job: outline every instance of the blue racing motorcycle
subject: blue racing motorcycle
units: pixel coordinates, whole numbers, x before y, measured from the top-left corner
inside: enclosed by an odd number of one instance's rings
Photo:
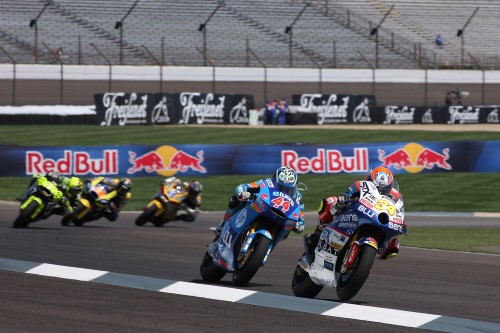
[[[247,190],[252,194],[244,207],[227,220],[220,233],[208,247],[200,267],[200,274],[204,281],[215,283],[221,280],[226,273],[231,272],[234,285],[239,286],[244,286],[251,280],[261,266],[265,264],[271,251],[277,246],[280,241],[286,238],[299,221],[301,212],[299,203],[296,198],[292,198],[287,194],[278,190],[273,181],[270,180],[261,184],[260,188],[251,188]]]
[[[335,288],[337,295],[341,301],[348,301],[357,294],[369,276],[376,256],[385,250],[391,238],[406,233],[404,210],[401,202],[395,203],[392,198],[382,195],[372,182],[362,182],[360,186],[360,200],[354,200],[338,214],[330,224],[326,226],[313,253],[308,253],[308,245],[304,243],[305,252],[298,262],[292,280],[292,289],[294,294],[299,297],[312,298],[316,297],[324,286]]]

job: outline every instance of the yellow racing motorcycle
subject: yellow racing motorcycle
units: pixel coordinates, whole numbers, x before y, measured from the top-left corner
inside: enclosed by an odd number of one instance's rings
[[[77,205],[72,214],[66,216],[62,219],[61,224],[66,227],[71,222],[76,226],[82,226],[84,223],[100,219],[102,217],[104,217],[105,213],[111,209],[112,199],[116,197],[118,194],[114,187],[109,185],[112,181],[111,179],[107,179],[104,177],[97,177],[87,182],[83,190],[79,204]]]
[[[46,219],[53,214],[55,209],[59,208],[59,201],[63,199],[63,192],[58,188],[57,184],[42,176],[36,179],[35,183],[30,186],[30,189],[26,200],[21,203],[19,214],[13,223],[13,228],[26,228],[31,223]]]
[[[177,213],[180,208],[184,208],[183,202],[188,195],[188,190],[184,183],[181,180],[174,177],[170,177],[160,183],[160,188],[153,198],[146,206],[141,214],[137,218],[135,222],[136,226],[141,226],[149,222],[158,227],[160,227],[169,222],[177,220]]]

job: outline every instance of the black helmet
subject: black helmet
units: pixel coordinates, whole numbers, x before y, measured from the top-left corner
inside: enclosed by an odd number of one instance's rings
[[[197,181],[193,181],[189,184],[188,193],[188,197],[193,200],[200,194],[203,189],[203,187],[201,183]]]

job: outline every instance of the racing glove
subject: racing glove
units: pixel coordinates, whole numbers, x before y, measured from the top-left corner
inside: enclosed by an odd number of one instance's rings
[[[345,207],[347,205],[346,201],[347,199],[343,196],[338,196],[337,198],[337,202],[335,204],[335,209],[338,211]]]
[[[238,199],[241,201],[248,201],[250,198],[251,194],[248,192],[239,192],[238,195]]]
[[[292,230],[294,233],[299,234],[303,232],[304,230],[304,221],[300,221],[298,222],[297,222],[295,226]]]

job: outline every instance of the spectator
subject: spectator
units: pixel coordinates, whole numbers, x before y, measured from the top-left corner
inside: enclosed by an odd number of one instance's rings
[[[274,115],[272,124],[274,125],[278,125],[278,123],[280,112],[280,105],[276,99],[273,101],[274,109]]]
[[[286,121],[286,116],[289,111],[289,107],[287,102],[285,98],[282,98],[282,99],[279,105],[279,115],[278,124],[281,125],[285,125]]]
[[[447,107],[448,105],[448,107],[452,105],[452,95],[450,91],[447,91],[446,94],[445,99],[445,103]]]
[[[438,34],[435,40],[436,45],[440,48],[443,48],[444,45],[443,40],[440,34]]]
[[[270,102],[266,100],[266,102],[264,110],[264,124],[267,125],[271,125],[274,123],[275,111],[275,103],[271,102]]]

